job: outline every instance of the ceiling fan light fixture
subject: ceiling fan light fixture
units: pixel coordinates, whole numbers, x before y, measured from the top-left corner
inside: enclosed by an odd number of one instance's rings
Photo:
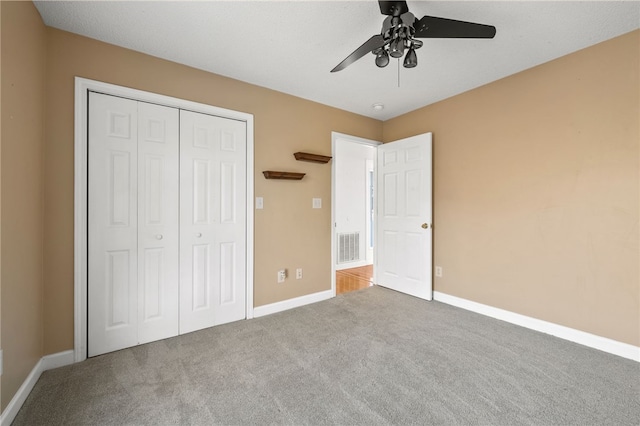
[[[417,66],[417,56],[414,48],[412,46],[407,53],[404,60],[403,66],[406,68],[413,68]]]
[[[403,56],[404,54],[404,41],[399,37],[392,41],[389,47],[389,55],[394,58],[399,58]]]
[[[389,64],[389,56],[387,52],[383,49],[381,49],[376,55],[375,63],[379,68],[383,68]]]
[[[495,37],[496,31],[495,26],[425,15],[420,19],[410,12],[406,1],[388,1],[378,0],[380,11],[385,16],[380,33],[373,36],[330,71],[333,72],[340,71],[371,52],[376,56],[376,65],[381,68],[387,66],[391,57],[399,60],[407,52],[403,62],[404,67],[412,68],[417,66],[417,56],[415,50],[422,47],[424,43],[420,39],[444,38],[449,39],[461,38],[484,39],[491,39]]]

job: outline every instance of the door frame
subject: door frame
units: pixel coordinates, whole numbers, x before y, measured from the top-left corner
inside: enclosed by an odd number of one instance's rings
[[[206,114],[245,122],[247,134],[246,167],[246,289],[246,319],[253,319],[254,276],[253,272],[254,258],[254,214],[253,210],[254,190],[254,118],[252,114],[230,110],[205,104],[106,83],[75,76],[74,121],[74,361],[79,362],[87,359],[87,323],[88,245],[87,236],[88,192],[87,175],[88,157],[88,95],[90,91]]]
[[[338,139],[344,139],[354,143],[371,146],[375,148],[382,144],[382,142],[332,131],[331,135],[332,139],[332,156],[333,160],[331,166],[331,297],[336,297],[336,256],[337,252],[336,247],[336,224],[335,220],[336,214],[336,170],[335,166],[336,162],[336,143]],[[375,166],[376,162],[377,150],[374,156],[374,180],[375,182],[377,172]],[[375,283],[376,274],[375,261],[375,249],[374,252],[374,273],[373,278]]]

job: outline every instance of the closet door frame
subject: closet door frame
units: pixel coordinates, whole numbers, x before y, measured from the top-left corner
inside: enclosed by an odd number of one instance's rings
[[[74,134],[74,311],[74,363],[87,359],[87,289],[88,279],[87,210],[88,126],[88,93],[94,92],[196,112],[246,122],[246,184],[246,319],[253,318],[254,276],[253,272],[254,254],[254,119],[252,114],[240,112],[134,89],[88,79],[75,77]]]

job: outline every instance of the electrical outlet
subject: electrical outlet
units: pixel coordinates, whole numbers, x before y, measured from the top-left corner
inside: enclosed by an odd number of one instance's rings
[[[287,275],[286,273],[286,269],[281,269],[283,270],[279,270],[277,274],[277,282],[280,283],[284,283],[285,280]]]
[[[436,266],[435,269],[435,276],[438,277],[442,277],[443,275],[443,268],[440,266]]]
[[[303,277],[303,272],[302,268],[297,268],[296,271],[296,279],[302,279]]]

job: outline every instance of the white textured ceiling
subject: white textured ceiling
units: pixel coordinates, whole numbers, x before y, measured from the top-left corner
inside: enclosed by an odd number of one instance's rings
[[[373,54],[366,56],[343,71],[330,73],[331,69],[372,35],[379,33],[383,19],[376,1],[262,1],[35,1],[36,6],[46,25],[304,98],[382,120],[388,119],[636,29],[640,27],[640,1],[595,1],[579,2],[557,1],[461,1],[408,1],[409,8],[418,18],[427,15],[493,25],[498,29],[494,40],[450,39],[424,39],[424,45],[418,52],[418,66],[413,69],[398,68],[394,60],[384,70],[375,67]],[[373,103],[384,103],[384,111],[373,111]]]

